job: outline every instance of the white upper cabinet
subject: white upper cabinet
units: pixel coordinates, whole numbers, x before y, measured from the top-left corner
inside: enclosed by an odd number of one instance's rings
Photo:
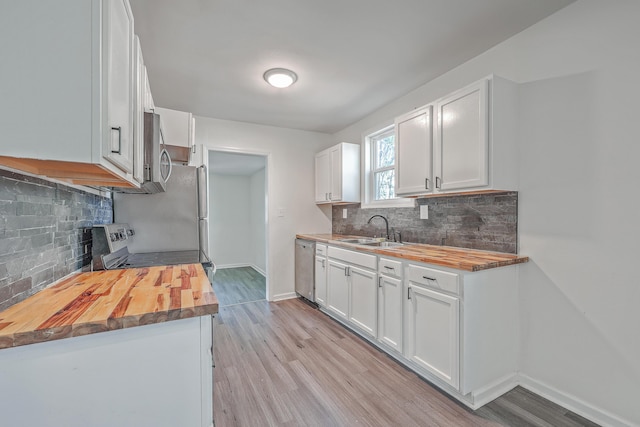
[[[329,196],[331,184],[331,165],[330,150],[325,150],[315,155],[315,199],[316,203],[329,203],[330,201]]]
[[[136,35],[135,39],[134,52],[134,107],[133,136],[135,149],[133,159],[133,169],[134,179],[140,183],[144,183],[144,106],[146,98],[146,72],[139,39]]]
[[[155,112],[155,106],[151,91],[147,67],[145,65],[144,70],[145,87],[144,102],[144,112]]]
[[[360,145],[343,142],[320,152],[315,155],[315,199],[316,203],[332,203],[336,202],[351,203],[355,203],[360,201]]]
[[[434,145],[434,177],[437,192],[455,192],[494,189],[492,190],[517,190],[518,184],[516,165],[517,159],[516,143],[517,109],[517,84],[496,76],[492,76],[481,80],[437,101],[436,106],[436,137]]]
[[[488,186],[489,180],[488,162],[489,154],[488,116],[488,80],[482,80],[437,102],[437,134],[435,155],[436,185],[438,189],[444,191],[465,189]]]
[[[434,102],[435,110],[429,105],[395,119],[397,137],[396,194],[401,195],[415,195],[437,193],[447,193],[486,190],[517,190],[516,148],[517,98],[517,84],[492,75]]]
[[[195,120],[192,113],[179,111],[165,108],[155,107],[155,112],[161,116],[164,133],[164,143],[172,147],[167,148],[171,156],[172,160],[182,163],[191,163],[192,158],[195,153]]]
[[[396,137],[396,169],[395,194],[400,195],[424,194],[433,192],[434,186],[432,171],[432,140],[433,136],[432,111],[432,106],[427,106],[411,112],[395,119]]]
[[[134,46],[133,17],[127,0],[110,0],[103,2],[103,24],[108,30],[103,35],[103,50],[107,58],[103,58],[108,65],[108,69],[106,73],[106,100],[107,108],[102,110],[110,131],[106,137],[106,143],[103,143],[103,156],[126,172],[133,173],[134,146],[133,148],[134,102]]]
[[[134,37],[133,18],[128,0],[66,0],[53,2],[40,2],[36,8],[30,2],[11,2],[11,6],[4,8],[0,37],[15,43],[4,43],[2,49],[3,68],[0,83],[0,127],[4,130],[0,148],[0,164],[30,173],[52,177],[76,184],[137,187],[134,177]]]

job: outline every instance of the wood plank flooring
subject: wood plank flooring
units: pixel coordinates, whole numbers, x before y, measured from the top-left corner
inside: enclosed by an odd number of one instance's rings
[[[266,299],[266,286],[265,277],[249,266],[234,268],[218,269],[215,275],[212,283],[214,291],[218,298],[220,306],[227,306]]]
[[[554,411],[539,397],[519,388],[475,413],[442,393],[399,364],[316,309],[297,299],[272,303],[264,301],[221,307],[216,319],[215,340],[214,402],[216,426],[444,426],[591,426],[579,418],[570,418],[567,410]],[[554,424],[560,418],[563,424]]]

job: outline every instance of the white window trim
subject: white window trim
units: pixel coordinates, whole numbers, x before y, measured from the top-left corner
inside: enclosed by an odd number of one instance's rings
[[[379,208],[415,207],[415,199],[411,198],[398,198],[383,200],[375,200],[373,197],[373,190],[374,186],[372,168],[373,159],[372,150],[372,144],[371,137],[378,134],[389,130],[394,127],[394,124],[388,122],[370,129],[362,134],[361,150],[361,163],[362,167],[361,180],[361,209]]]

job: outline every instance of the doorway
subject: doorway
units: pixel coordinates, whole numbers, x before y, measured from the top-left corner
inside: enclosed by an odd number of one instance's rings
[[[267,299],[268,291],[267,269],[268,215],[267,155],[235,152],[210,150],[208,154],[209,174],[209,235],[210,253],[218,269],[213,281],[213,286],[221,307]]]

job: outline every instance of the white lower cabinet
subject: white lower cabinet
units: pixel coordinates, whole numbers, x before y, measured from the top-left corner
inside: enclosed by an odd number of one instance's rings
[[[403,285],[402,280],[395,278],[382,275],[379,277],[378,298],[378,340],[382,343],[390,347],[400,353],[403,351],[403,307],[404,298]]]
[[[327,305],[321,309],[361,335],[411,369],[469,407],[476,409],[514,387],[516,383],[518,336],[518,320],[517,265],[471,272],[430,265],[387,256],[379,258],[368,253],[344,249],[328,245],[327,250]]]
[[[328,261],[327,282],[327,308],[335,315],[344,320],[348,320],[348,311],[349,305],[348,301],[349,295],[349,284],[347,278],[347,270],[348,266],[345,264],[331,259]]]
[[[378,333],[377,337],[379,342],[391,348],[399,353],[403,353],[403,311],[404,297],[402,277],[403,277],[403,263],[399,261],[380,257],[378,264],[378,270],[379,274],[378,285]]]
[[[320,256],[316,255],[315,260],[315,302],[324,308],[326,306],[327,298],[327,260],[325,256]]]
[[[348,267],[348,276],[350,284],[349,288],[350,292],[349,301],[349,321],[358,327],[365,333],[376,338],[377,330],[377,273],[353,266]]]
[[[405,356],[412,362],[436,376],[455,388],[459,389],[459,298],[434,291],[411,282],[407,288],[406,311],[407,315],[406,332],[406,349]]]
[[[327,308],[329,312],[371,338],[375,338],[377,333],[377,274],[376,270],[377,256],[330,246],[327,248],[328,260],[327,285]]]

